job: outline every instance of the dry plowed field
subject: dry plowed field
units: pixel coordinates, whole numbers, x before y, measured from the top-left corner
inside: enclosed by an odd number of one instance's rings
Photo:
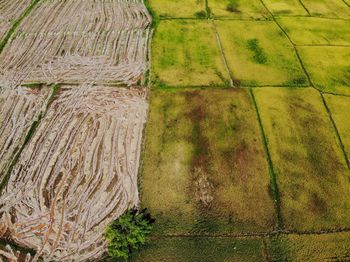
[[[1,33],[8,31],[8,41],[1,42],[4,48],[0,49],[0,175],[0,219],[1,237],[18,246],[1,248],[0,255],[6,259],[23,260],[26,253],[16,253],[16,248],[23,247],[34,251],[26,260],[63,261],[85,261],[99,259],[106,254],[105,227],[129,208],[139,205],[138,184],[138,172],[143,129],[147,116],[148,105],[147,100],[148,91],[145,84],[148,67],[149,41],[152,31],[150,27],[151,17],[142,1],[100,0],[58,1],[23,1],[18,4],[0,1],[1,19]],[[2,21],[19,21],[8,26]]]

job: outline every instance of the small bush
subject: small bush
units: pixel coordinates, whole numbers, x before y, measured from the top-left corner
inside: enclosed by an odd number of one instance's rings
[[[229,0],[229,2],[226,8],[227,11],[232,12],[239,12],[238,8],[239,6],[239,0]]]
[[[108,243],[108,253],[110,257],[115,258],[120,258],[126,261],[128,260],[132,252],[133,251],[138,249],[147,242],[147,237],[152,229],[152,225],[155,221],[146,211],[146,209],[140,211],[134,208],[126,212],[116,220],[111,223],[107,228],[105,235],[105,237]]]
[[[207,18],[207,14],[206,11],[203,10],[195,13],[196,18],[203,19]]]

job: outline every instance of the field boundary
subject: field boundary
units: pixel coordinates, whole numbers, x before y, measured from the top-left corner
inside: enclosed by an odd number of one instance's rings
[[[344,156],[347,167],[350,172],[350,162],[341,137],[338,129],[335,122],[330,109],[329,108],[322,92],[319,91],[322,101],[328,116],[332,125],[340,147]]]
[[[275,172],[273,163],[269,149],[266,134],[263,125],[258,106],[255,97],[254,93],[251,88],[249,91],[254,108],[255,109],[262,140],[265,153],[266,159],[268,163],[270,179],[270,184],[272,192],[274,204],[275,208],[276,224],[277,229],[283,228],[283,224],[281,212],[280,200],[278,187],[277,182],[276,174]]]
[[[306,11],[310,17],[312,16],[310,12],[303,2],[302,0],[298,0],[299,2]]]
[[[214,20],[212,20],[212,24],[215,35],[216,36],[217,44],[219,48],[223,61],[224,62],[225,68],[229,76],[230,84],[231,87],[237,87],[234,85],[233,76],[229,68],[223,47],[221,41],[220,36],[217,31],[216,25]]]

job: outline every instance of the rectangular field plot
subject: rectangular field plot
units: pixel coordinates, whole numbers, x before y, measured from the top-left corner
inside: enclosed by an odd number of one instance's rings
[[[270,188],[268,169],[255,112],[248,94],[245,90],[236,91],[232,90],[200,90],[175,92],[167,91],[154,91],[151,99],[150,116],[147,128],[143,170],[141,180],[142,205],[148,208],[156,219],[155,233],[219,232],[223,233],[247,231],[264,231],[273,230],[275,223],[274,206],[269,194]]]
[[[271,237],[267,242],[267,246],[271,261],[307,261],[313,262],[326,261],[349,261],[350,253],[350,233],[345,232],[343,233],[326,234],[316,235],[292,235],[276,237]]]
[[[194,238],[184,237],[183,238],[177,237],[175,238],[162,238],[158,240],[154,240],[139,252],[132,257],[131,261],[154,262],[170,262],[201,261],[205,262],[222,261],[235,261],[246,262],[255,261],[257,262],[264,261],[263,248],[262,241],[257,239],[241,239],[223,238],[217,237],[213,238],[207,237],[198,237]]]
[[[37,257],[41,256],[44,261],[73,261],[77,260],[90,261],[100,257],[106,250],[106,243],[103,235],[107,225],[122,214],[127,209],[139,203],[137,184],[137,177],[143,128],[147,113],[146,90],[130,89],[82,85],[78,87],[62,87],[57,97],[51,104],[34,133],[32,138],[24,149],[12,171],[9,181],[0,196],[1,228],[7,228],[11,238],[18,244],[38,251]]]
[[[307,79],[303,72],[294,50],[291,44],[283,33],[273,21],[216,21],[217,27],[222,43],[224,51],[229,67],[234,78],[244,86],[274,85],[293,86],[302,86],[307,84]]]
[[[313,89],[300,89],[267,88],[254,90],[273,163],[280,195],[281,203],[282,219],[286,229],[307,230],[313,230],[326,229],[350,226],[350,186],[349,177],[350,173],[346,166],[345,159],[337,140],[334,130],[318,92]]]
[[[281,25],[286,31],[296,45],[316,45],[320,44],[325,45],[350,45],[350,20],[342,20],[317,18],[303,17],[283,17],[277,18]]]
[[[260,0],[234,0],[236,1],[228,0],[208,0],[208,5],[211,11],[211,14],[216,18],[245,18],[264,19],[270,17],[268,10],[263,5]],[[238,4],[233,4],[232,2],[236,2]]]
[[[349,118],[350,112],[350,97],[346,97],[330,95],[324,95],[325,99],[328,107],[329,107],[331,114],[334,120],[342,141],[344,145],[346,153],[347,153],[348,159],[350,159],[350,116]]]
[[[315,86],[323,91],[344,94],[350,94],[350,47],[298,47],[301,58],[310,77]]]
[[[134,1],[115,0],[101,1],[87,0],[65,1],[57,0],[59,1],[40,1],[38,5],[32,11],[21,23],[19,30],[22,34],[47,34],[51,35],[56,33],[65,34],[77,34],[93,32],[109,31],[133,29],[144,29],[150,24],[151,18],[143,2],[138,0]],[[52,16],[53,12],[56,15]]]
[[[300,2],[299,0],[263,0],[269,10],[275,15],[289,15],[293,16],[300,15],[308,15],[307,11],[306,10]]]
[[[191,18],[195,17],[204,18],[206,17],[206,7],[205,0],[148,0],[152,8],[160,18]]]
[[[6,33],[11,27],[13,22],[20,17],[25,10],[30,4],[32,0],[13,0],[9,1],[0,1],[0,43]]]
[[[28,134],[34,122],[38,120],[40,114],[44,112],[46,106],[51,92],[51,88],[33,89],[23,87],[19,87],[15,89],[0,88],[0,181],[3,179],[12,158],[19,150],[25,141]]]
[[[349,6],[345,4],[342,0],[302,0],[302,1],[307,9],[308,9],[312,16],[318,16],[336,18],[350,18],[350,10]]]
[[[20,28],[0,55],[0,75],[5,75],[7,79],[15,81],[60,83],[81,83],[85,81],[126,85],[135,85],[139,83],[144,84],[144,74],[148,67],[147,58],[151,18],[142,2],[129,2],[116,0],[106,1],[78,1],[42,1],[21,24]],[[50,15],[55,12],[55,16]]]
[[[222,55],[216,41],[215,34],[210,21],[177,20],[175,21],[161,21],[153,41],[152,47],[153,79],[158,86],[206,86],[210,85],[219,86],[229,86],[229,76],[224,64]]]

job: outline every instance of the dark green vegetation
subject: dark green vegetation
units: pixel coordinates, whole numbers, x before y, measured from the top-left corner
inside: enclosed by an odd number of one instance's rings
[[[239,6],[239,0],[229,0],[229,4],[228,2],[226,9],[228,10],[226,11],[233,12],[239,12],[238,8]]]
[[[267,61],[267,57],[264,51],[260,45],[259,42],[259,40],[255,38],[256,39],[249,39],[247,42],[247,46],[249,50],[253,53],[253,58],[256,63],[261,64],[265,64]]]
[[[127,211],[121,216],[116,220],[111,223],[107,228],[105,235],[106,239],[108,243],[108,253],[110,257],[115,258],[121,258],[127,261],[132,253],[133,252],[138,249],[146,243],[147,237],[150,233],[152,229],[152,225],[154,221],[146,211],[145,209],[140,211],[134,208]]]
[[[168,13],[160,21],[161,30],[155,34],[153,50],[153,84],[149,120],[146,130],[144,162],[140,180],[142,206],[149,207],[157,220],[153,234],[154,241],[132,259],[143,261],[344,261],[349,260],[350,174],[349,166],[350,148],[350,97],[349,66],[350,56],[349,18],[350,7],[343,0],[266,0],[250,1],[210,0],[202,2],[189,1],[187,5],[180,1],[168,0],[157,6],[161,13]],[[192,10],[184,15],[189,6]],[[249,88],[236,89],[232,86]]]

